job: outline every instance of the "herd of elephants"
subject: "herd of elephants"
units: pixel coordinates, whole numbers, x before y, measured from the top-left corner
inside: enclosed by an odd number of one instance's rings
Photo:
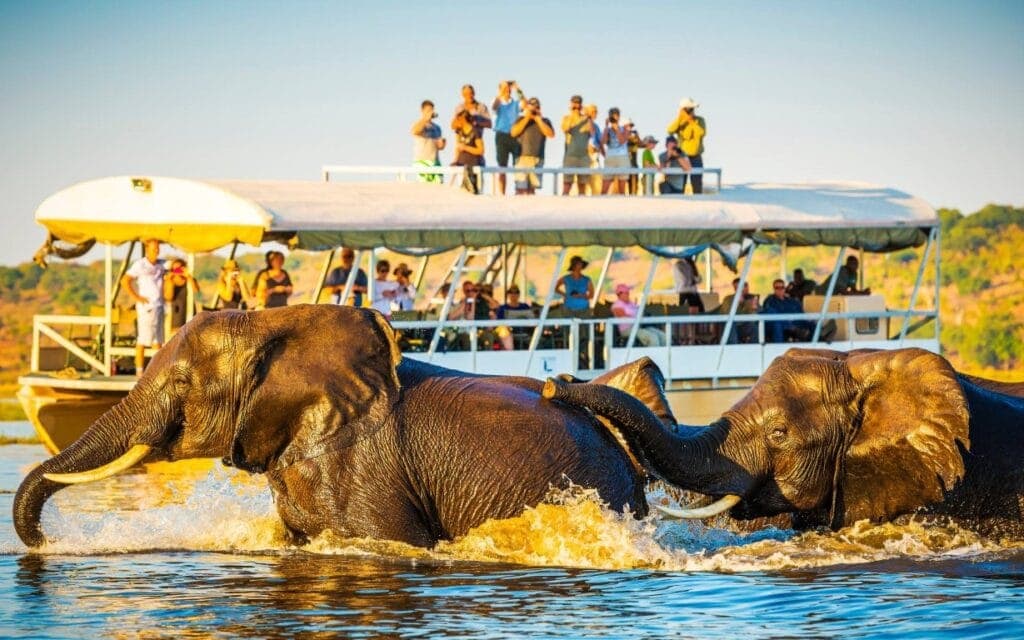
[[[30,472],[19,488],[13,504],[16,532],[31,549],[45,544],[40,515],[47,499],[66,484],[98,480],[143,461],[219,458],[227,465],[267,476],[281,520],[296,543],[329,529],[339,536],[390,539],[425,547],[462,535],[486,520],[511,517],[544,500],[552,487],[593,487],[610,507],[642,517],[649,513],[644,487],[654,478],[714,500],[710,507],[666,512],[685,518],[724,513],[736,521],[785,516],[794,528],[840,528],[861,519],[884,521],[925,513],[948,517],[985,534],[1024,540],[1024,384],[999,383],[959,374],[943,357],[918,349],[846,352],[794,349],[775,360],[746,396],[709,426],[678,425],[666,400],[662,373],[649,359],[640,359],[585,383],[567,376],[542,382],[532,378],[472,375],[402,358],[388,323],[375,311],[339,306],[300,305],[252,313],[226,311],[197,317],[158,352],[133,390],[69,447]]]

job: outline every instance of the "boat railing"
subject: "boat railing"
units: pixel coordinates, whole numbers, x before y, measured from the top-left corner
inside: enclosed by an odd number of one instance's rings
[[[41,339],[43,335],[69,354],[75,356],[88,366],[90,370],[94,370],[103,375],[108,374],[109,366],[96,355],[95,348],[91,351],[86,349],[73,338],[63,334],[57,327],[81,326],[101,328],[107,326],[107,319],[102,316],[68,315],[38,315],[33,317],[33,340],[30,358],[31,370],[35,372],[41,371]],[[87,336],[91,341],[93,336]]]
[[[417,345],[404,341],[405,356],[463,368],[480,373],[498,372],[488,366],[505,367],[504,373],[518,373],[507,367],[521,367],[524,375],[540,375],[556,370],[586,377],[643,355],[651,356],[670,378],[716,378],[737,375],[726,354],[734,350],[762,349],[760,357],[749,358],[749,352],[744,360],[757,365],[741,375],[758,376],[774,357],[789,347],[826,345],[844,349],[862,347],[887,348],[913,345],[933,349],[938,347],[935,339],[917,340],[905,337],[912,318],[919,318],[916,328],[938,317],[934,310],[891,309],[864,311],[841,311],[769,314],[713,313],[632,318],[624,317],[553,317],[529,319],[481,320],[404,320],[391,323],[401,335],[421,335]],[[765,323],[798,320],[822,326],[832,321],[850,323],[847,339],[820,339],[820,329],[807,340],[777,343],[766,341]],[[484,333],[500,327],[541,332],[525,346],[508,351],[492,351],[487,345],[499,341],[493,336],[484,337]],[[666,339],[664,345],[642,346],[637,339],[636,326],[661,328]],[[757,324],[756,339],[748,343],[733,342],[724,328],[744,324]],[[707,325],[717,327],[710,341],[689,341],[683,328]],[[428,338],[435,331],[464,334],[464,342],[453,347]],[[879,324],[869,337],[858,336],[854,324],[859,320]],[[541,356],[558,351],[566,354],[555,367],[540,366]],[[891,335],[887,326],[890,321],[902,321],[902,329]],[[680,367],[689,358],[695,366]],[[701,356],[688,358],[684,354],[699,352]],[[627,333],[618,329],[626,326],[632,329]]]
[[[644,196],[661,196],[655,186],[655,176],[681,176],[710,175],[715,177],[714,187],[707,185],[706,193],[720,192],[722,183],[722,169],[715,167],[695,167],[690,170],[666,168],[645,168],[639,167],[617,168],[598,167],[592,168],[550,167],[519,168],[515,167],[483,166],[468,167],[458,166],[388,166],[368,165],[362,166],[340,165],[324,165],[321,169],[321,176],[325,182],[330,181],[332,175],[345,176],[390,176],[401,182],[409,181],[440,182],[442,177],[457,178],[450,181],[449,185],[460,185],[467,172],[475,174],[478,179],[489,177],[489,183],[481,183],[480,193],[491,193],[498,196],[498,183],[492,176],[522,173],[528,173],[554,176],[551,186],[552,195],[561,194],[562,183],[558,176],[615,176],[626,175],[651,178],[643,181],[644,185]]]

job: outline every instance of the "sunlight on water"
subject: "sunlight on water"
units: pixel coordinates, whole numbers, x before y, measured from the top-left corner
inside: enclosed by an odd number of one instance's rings
[[[867,563],[899,558],[926,559],[976,556],[1006,548],[950,524],[914,521],[904,524],[870,524],[865,521],[837,532],[798,532],[769,528],[751,533],[739,533],[717,521],[713,527],[699,522],[664,520],[655,514],[641,520],[610,510],[599,502],[595,491],[575,488],[552,494],[547,501],[513,518],[487,521],[459,540],[444,542],[429,551],[390,541],[340,538],[327,531],[300,549],[318,555],[401,557],[437,561],[497,562],[541,567],[550,566],[611,570],[640,568],[667,571],[745,572]],[[53,540],[41,551],[50,555],[159,550],[243,552],[285,551],[289,545],[265,482],[217,465],[203,474],[129,474],[91,485],[77,486],[58,493],[44,511],[43,528]],[[653,502],[664,495],[657,489],[650,496]]]

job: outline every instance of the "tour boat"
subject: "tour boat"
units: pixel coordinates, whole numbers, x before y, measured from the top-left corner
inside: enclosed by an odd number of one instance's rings
[[[718,185],[711,194],[578,197],[479,195],[458,188],[460,168],[431,168],[451,181],[421,182],[422,168],[324,167],[321,181],[201,180],[153,176],[115,176],[79,183],[51,195],[34,214],[52,241],[75,244],[98,243],[105,253],[104,302],[93,315],[35,315],[30,370],[20,378],[19,399],[45,446],[54,454],[78,438],[97,416],[122,398],[134,386],[137,376],[118,373],[115,363],[134,352],[128,311],[116,307],[117,284],[131,260],[131,250],[117,263],[114,251],[153,237],[186,253],[190,268],[198,254],[244,245],[283,244],[290,248],[324,252],[320,279],[305,302],[325,303],[324,283],[340,247],[352,248],[371,275],[380,249],[405,254],[414,266],[414,284],[420,284],[427,269],[443,268],[446,281],[478,280],[494,284],[497,292],[510,283],[534,284],[536,310],[530,317],[482,321],[445,321],[459,288],[453,285],[445,298],[421,294],[425,310],[395,314],[391,322],[403,337],[404,356],[474,373],[524,375],[541,379],[563,373],[587,380],[614,366],[648,355],[665,374],[673,407],[682,422],[705,423],[736,401],[776,357],[792,346],[822,346],[823,330],[831,325],[829,349],[920,347],[938,353],[940,273],[939,218],[928,203],[893,188],[857,183],[759,184]],[[655,274],[678,256],[691,255],[708,271],[716,262],[737,265],[741,291],[754,260],[767,253],[785,274],[787,247],[832,246],[837,254],[830,282],[834,284],[847,252],[888,252],[916,248],[917,277],[908,301],[896,306],[883,294],[838,297],[828,286],[822,294],[805,297],[803,314],[743,316],[737,301],[719,313],[693,314],[675,304],[656,303]],[[620,332],[601,301],[609,295],[608,268],[625,249],[650,257],[646,279],[634,289],[640,311],[629,332]],[[560,311],[554,283],[567,268],[567,255],[601,247],[591,313],[572,318]],[[795,319],[811,322],[815,329],[805,343],[765,343],[764,321]],[[485,337],[498,326],[514,328],[517,339],[513,350],[495,350]],[[557,257],[549,274],[525,273],[528,256],[540,250]],[[669,338],[664,346],[641,346],[637,338],[641,326],[654,324]],[[758,340],[733,345],[727,340],[737,322],[756,323]],[[704,307],[712,309],[720,303],[705,270]],[[464,350],[456,350],[444,337],[459,332],[467,337]],[[539,169],[560,186],[559,169]],[[479,168],[485,182],[502,168]],[[355,275],[353,270],[341,299],[348,299]]]

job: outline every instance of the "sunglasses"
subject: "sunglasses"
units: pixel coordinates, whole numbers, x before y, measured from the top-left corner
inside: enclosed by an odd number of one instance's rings
[[[773,288],[777,290],[781,289],[785,289],[785,286],[783,285],[774,285]]]

